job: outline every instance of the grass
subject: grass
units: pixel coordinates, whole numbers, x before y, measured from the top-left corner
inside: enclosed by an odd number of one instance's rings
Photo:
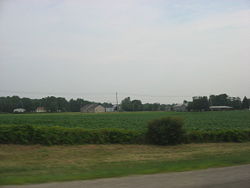
[[[88,129],[111,128],[119,128],[133,130],[145,130],[147,126],[147,122],[153,119],[162,117],[171,116],[176,116],[183,117],[185,121],[185,128],[189,130],[200,129],[200,130],[213,129],[223,128],[224,129],[250,129],[250,111],[220,111],[218,112],[148,112],[114,113],[87,114],[79,113],[52,113],[36,114],[38,113],[30,114],[0,114],[0,125],[26,125],[49,126],[78,127],[88,128]]]
[[[211,167],[218,167],[245,164],[250,163],[250,143],[213,143],[209,144],[190,144],[175,146],[161,146],[139,145],[88,145],[66,146],[45,146],[35,145],[31,146],[13,145],[0,145],[0,185],[13,184],[23,184],[38,183],[56,181],[64,181],[102,178],[123,176],[137,174],[145,174],[180,171],[203,169]]]

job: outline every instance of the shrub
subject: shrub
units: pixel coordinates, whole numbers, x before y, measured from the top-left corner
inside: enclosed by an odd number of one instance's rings
[[[250,141],[250,130],[233,130],[221,129],[217,129],[219,130],[215,130],[199,131],[200,130],[192,131],[188,132],[185,136],[185,143],[191,143],[212,142],[245,142]]]
[[[173,117],[164,117],[166,118],[156,119],[148,123],[148,130],[146,134],[147,141],[151,144],[164,145],[173,145],[182,143],[184,138],[184,134],[185,132],[183,128],[183,120],[179,118]]]
[[[144,135],[142,132],[125,130],[119,129],[102,129],[94,130],[79,128],[73,128],[55,127],[57,126],[51,127],[42,127],[26,125],[22,125],[20,126],[0,126],[0,143],[5,144],[37,144],[48,145],[71,144],[111,144],[115,143],[120,144],[139,144],[144,143]]]

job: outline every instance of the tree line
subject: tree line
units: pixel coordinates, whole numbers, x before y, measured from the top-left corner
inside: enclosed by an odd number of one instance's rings
[[[229,106],[233,108],[234,109],[249,109],[250,103],[250,99],[247,99],[246,95],[241,102],[241,99],[238,97],[231,97],[226,94],[221,94],[219,95],[210,95],[209,98],[207,96],[203,96],[193,97],[193,100],[190,102],[188,102],[188,106],[187,107],[188,111],[205,111],[209,110],[209,107],[212,106]]]
[[[136,100],[131,100],[130,97],[127,97],[121,101],[120,109],[123,111],[164,111],[168,105],[164,104],[156,103],[148,103],[142,104],[141,100],[135,99]]]
[[[5,97],[0,97],[0,112],[5,113],[12,113],[14,109],[19,108],[24,108],[28,112],[35,112],[37,107],[44,107],[47,112],[79,112],[81,107],[85,105],[93,103],[100,104],[106,108],[114,106],[110,103],[98,103],[85,100],[81,98],[67,100],[62,97],[49,96],[41,99],[31,99],[26,97],[22,98],[18,96],[9,96]],[[192,101],[188,102],[184,100],[184,103],[187,107],[187,111],[208,111],[210,106],[229,106],[235,109],[249,109],[250,103],[250,99],[247,99],[245,96],[242,101],[239,97],[230,97],[226,94],[221,94],[219,95],[210,95],[209,98],[207,96],[203,96],[193,97]],[[171,110],[175,104],[170,105],[157,103],[147,103],[143,104],[140,100],[136,99],[132,100],[128,97],[124,98],[119,106],[119,110],[124,111],[160,111]]]
[[[88,101],[81,98],[75,99],[70,99],[69,101],[62,97],[49,96],[41,99],[32,99],[24,97],[25,98],[21,98],[18,96],[8,96],[6,97],[0,97],[0,112],[11,113],[14,109],[19,108],[23,108],[28,112],[35,112],[36,108],[39,107],[43,107],[49,112],[79,112],[81,107],[87,104],[93,103],[95,102]],[[99,103],[101,104],[105,107],[109,107],[113,105],[110,103]]]

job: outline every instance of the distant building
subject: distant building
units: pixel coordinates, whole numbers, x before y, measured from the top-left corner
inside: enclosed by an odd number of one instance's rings
[[[85,113],[95,113],[106,112],[105,108],[101,105],[97,104],[90,104],[86,105],[80,108],[80,112]]]
[[[108,112],[114,112],[118,111],[118,109],[117,105],[113,105],[115,106],[105,108],[105,111]]]
[[[229,110],[233,110],[233,108],[229,106],[211,106],[208,108],[212,111],[218,111]]]
[[[106,110],[104,111],[109,112],[114,112],[115,111],[114,107],[109,107],[104,109]]]
[[[15,113],[24,113],[26,110],[23,108],[17,108],[12,111]]]
[[[37,107],[35,111],[35,112],[39,113],[43,113],[48,111],[44,108],[46,107]]]
[[[172,106],[171,105],[167,105],[165,108],[165,111],[171,111],[172,110]]]
[[[187,111],[187,104],[177,104],[172,107],[173,111],[179,112],[183,112]]]

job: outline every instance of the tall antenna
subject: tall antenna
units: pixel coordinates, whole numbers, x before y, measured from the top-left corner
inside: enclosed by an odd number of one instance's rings
[[[119,111],[118,100],[118,93],[116,91],[116,99],[117,111]]]

